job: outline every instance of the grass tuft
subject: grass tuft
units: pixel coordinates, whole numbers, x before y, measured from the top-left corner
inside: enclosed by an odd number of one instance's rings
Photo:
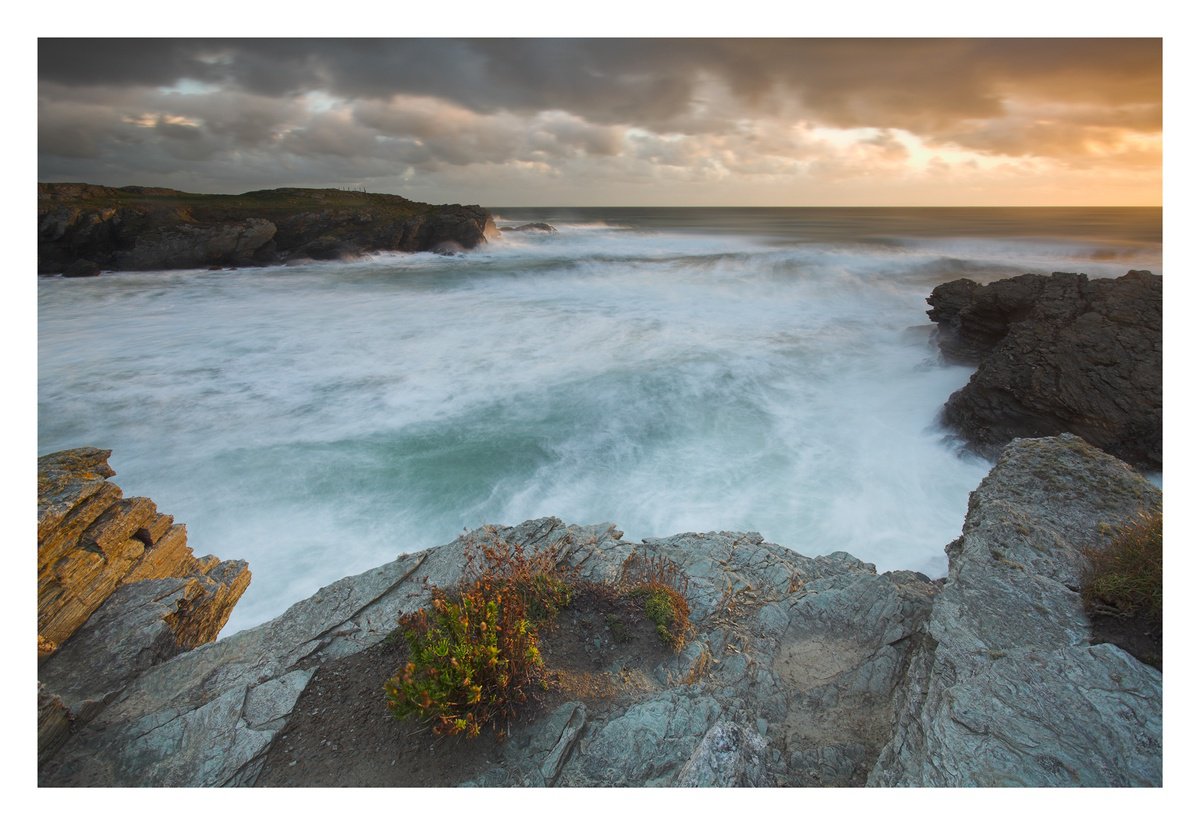
[[[642,599],[646,616],[654,623],[659,636],[676,654],[682,650],[692,632],[689,607],[686,596],[688,583],[687,576],[679,566],[664,556],[651,557],[646,551],[629,555],[623,565],[621,575],[621,586],[631,596]]]
[[[1107,615],[1128,618],[1138,617],[1155,620],[1161,624],[1162,610],[1162,532],[1163,518],[1161,512],[1141,513],[1128,523],[1112,531],[1113,537],[1105,546],[1086,550],[1085,554],[1091,566],[1082,586],[1082,595],[1086,609],[1094,615]]]

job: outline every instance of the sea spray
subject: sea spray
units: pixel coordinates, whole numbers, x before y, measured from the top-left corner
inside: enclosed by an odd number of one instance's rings
[[[987,462],[965,455],[937,422],[941,404],[970,377],[970,368],[942,364],[932,343],[923,300],[935,284],[958,276],[989,280],[1025,271],[1071,270],[1104,277],[1140,267],[1161,271],[1160,250],[1143,228],[1118,236],[1106,225],[1084,238],[1095,217],[1060,214],[1061,238],[1042,216],[995,229],[996,220],[968,222],[993,228],[973,238],[946,217],[916,215],[885,225],[828,220],[809,233],[795,211],[594,210],[565,217],[546,211],[501,218],[559,220],[556,234],[510,233],[483,250],[462,256],[380,254],[360,261],[223,272],[126,273],[79,280],[39,281],[39,452],[89,444],[113,449],[112,464],[127,495],[148,495],[185,522],[197,553],[248,559],[255,578],[225,632],[264,621],[332,580],[450,539],[463,529],[554,514],[575,523],[616,522],[631,539],[686,531],[749,530],[810,556],[844,549],[884,569],[910,568],[935,576],[945,573],[944,545],[958,535],[968,494],[988,470]]]

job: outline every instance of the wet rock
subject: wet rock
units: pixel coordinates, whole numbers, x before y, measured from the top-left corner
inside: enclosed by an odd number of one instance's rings
[[[541,222],[533,222],[511,227],[502,227],[500,231],[505,232],[541,232],[548,233],[557,231],[555,227],[547,223]]]
[[[99,269],[138,270],[256,266],[298,259],[333,260],[378,251],[423,251],[448,242],[468,250],[498,234],[490,215],[478,206],[420,204],[395,195],[293,188],[229,195],[201,195],[166,189],[40,183],[38,199],[39,243],[38,273],[95,274]]]
[[[64,267],[62,273],[63,277],[91,277],[98,276],[101,271],[100,266],[93,261],[82,259],[77,259],[76,261]]]
[[[1162,462],[1162,278],[1145,271],[1132,271],[1120,278],[1090,280],[1083,274],[1024,275],[980,286],[964,279],[938,286],[931,295],[929,317],[939,324],[939,345],[947,358],[980,364],[967,386],[952,395],[944,408],[944,419],[980,451],[993,456],[1013,438],[1075,433],[1094,445],[1141,468],[1159,470]]]

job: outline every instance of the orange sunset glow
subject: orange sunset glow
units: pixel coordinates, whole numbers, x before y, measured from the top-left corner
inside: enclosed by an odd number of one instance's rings
[[[286,185],[357,186],[424,199],[512,204],[801,206],[806,205],[1162,205],[1162,41],[1144,39],[290,40],[146,40],[133,49],[120,40],[48,40],[39,43],[39,178],[123,185],[135,180],[204,193]]]

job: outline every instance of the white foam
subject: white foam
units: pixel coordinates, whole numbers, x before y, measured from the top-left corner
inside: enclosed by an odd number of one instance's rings
[[[558,233],[506,238],[468,256],[376,255],[362,261],[228,272],[128,273],[83,280],[44,280],[39,283],[39,450],[47,451],[86,444],[112,448],[117,480],[130,495],[147,495],[186,524],[197,552],[248,560],[255,578],[225,632],[268,619],[325,584],[409,552],[451,540],[462,528],[554,514],[577,523],[615,521],[632,539],[689,530],[746,529],[810,556],[844,549],[885,569],[914,568],[938,576],[946,570],[942,548],[959,533],[968,494],[987,470],[986,462],[960,457],[935,423],[942,402],[971,372],[939,364],[924,325],[925,295],[945,274],[944,251],[935,244],[898,248],[790,246],[742,236],[647,232],[595,224],[560,224]]]

